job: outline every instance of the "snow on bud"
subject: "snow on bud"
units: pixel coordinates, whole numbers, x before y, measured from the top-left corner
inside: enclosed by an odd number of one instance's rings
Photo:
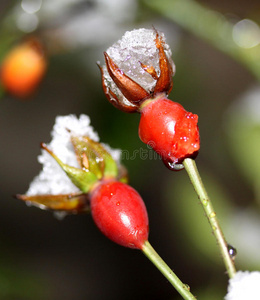
[[[79,120],[75,115],[61,116],[56,117],[55,124],[51,133],[52,139],[50,143],[46,146],[65,164],[67,164],[73,167],[80,168],[71,139],[72,136],[80,137],[84,136],[88,137],[94,141],[98,142],[99,140],[98,134],[94,132],[93,128],[90,124],[90,118],[86,115],[81,114]],[[43,165],[43,168],[39,175],[33,180],[26,194],[29,196],[36,195],[50,194],[53,195],[73,193],[79,192],[79,190],[71,181],[66,174],[54,159],[46,151],[42,150],[42,154],[38,157],[38,161]],[[103,145],[119,165],[120,155],[120,150],[111,149],[108,145]]]
[[[51,142],[47,145],[49,149],[53,151],[58,158],[64,163],[74,167],[80,168],[79,164],[77,160],[73,146],[71,142],[71,136],[87,136],[96,141],[100,140],[98,136],[90,125],[90,118],[85,115],[80,115],[79,119],[74,115],[69,115],[67,116],[57,116],[56,119],[55,124],[51,133],[52,138]],[[39,175],[33,180],[26,194],[29,196],[36,195],[49,194],[53,195],[73,193],[79,192],[79,190],[71,181],[54,159],[46,151],[42,150],[42,154],[38,157],[38,161],[43,165],[43,168]]]
[[[155,68],[156,72],[160,73],[159,64],[159,52],[154,41],[155,41],[156,37],[156,31],[154,30],[141,28],[136,30],[131,31],[127,31],[122,38],[109,48],[107,49],[107,53],[121,69],[124,72],[131,78],[138,83],[150,93],[156,84],[156,80],[151,77],[147,72],[142,69],[140,62],[145,65],[152,66]],[[164,49],[168,59],[171,59],[172,54],[169,45],[165,43],[164,45]],[[165,42],[164,33],[160,33],[160,35]],[[109,74],[106,80],[111,81]]]
[[[89,211],[89,198],[88,194],[92,187],[100,180],[115,179],[124,180],[126,175],[122,170],[120,164],[121,150],[112,149],[107,145],[99,143],[99,138],[90,125],[90,120],[88,116],[84,115],[80,115],[79,120],[74,114],[69,116],[57,117],[52,133],[52,140],[49,145],[42,143],[41,146],[44,151],[38,158],[39,162],[43,165],[43,169],[30,185],[29,189],[25,195],[16,194],[16,198],[25,201],[28,205],[32,204],[44,209],[49,208],[53,210],[64,211],[76,213]]]

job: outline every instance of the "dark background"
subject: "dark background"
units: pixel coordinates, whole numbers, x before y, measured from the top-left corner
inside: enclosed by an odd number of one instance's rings
[[[6,93],[0,100],[0,283],[1,299],[95,300],[102,299],[162,299],[179,299],[180,297],[167,281],[139,251],[126,249],[114,244],[101,235],[95,226],[90,215],[68,216],[61,221],[55,218],[51,212],[39,210],[13,198],[15,193],[25,193],[33,177],[37,175],[41,167],[37,161],[40,141],[49,142],[51,131],[56,115],[79,114],[89,114],[93,126],[99,134],[102,141],[112,147],[127,150],[130,154],[137,149],[148,149],[137,137],[139,115],[120,112],[110,105],[103,94],[99,70],[96,66],[97,59],[103,61],[103,51],[122,36],[124,31],[140,27],[151,28],[152,25],[165,32],[167,40],[171,46],[177,70],[174,80],[174,88],[169,98],[181,103],[188,111],[198,114],[201,138],[201,150],[196,162],[216,204],[225,231],[227,225],[227,237],[231,244],[236,230],[228,227],[228,217],[249,207],[259,214],[259,206],[251,183],[246,180],[233,156],[223,119],[232,102],[258,82],[246,68],[189,32],[143,5],[136,3],[136,11],[131,18],[122,19],[117,31],[112,32],[110,27],[104,27],[102,35],[97,32],[96,39],[89,42],[68,45],[61,37],[62,28],[81,11],[77,5],[70,5],[63,15],[61,11],[56,20],[43,16],[39,17],[39,27],[33,33],[42,37],[47,46],[48,60],[48,70],[36,93],[26,102]],[[146,204],[150,221],[150,242],[183,281],[190,285],[193,293],[200,299],[222,299],[226,292],[227,277],[214,240],[185,172],[169,172],[159,159],[143,159],[137,155],[136,159],[124,160],[123,164],[128,168],[131,185],[139,191]],[[237,20],[247,18],[259,21],[260,9],[259,1],[212,1],[197,1],[227,16],[235,16]],[[1,16],[2,56],[6,50],[7,37],[13,36],[13,44],[26,34],[16,28],[14,8],[19,6],[20,1],[2,1],[0,5]],[[259,266],[259,257],[248,264],[246,254],[240,258],[238,249],[237,268],[248,269]],[[96,1],[81,1],[82,8],[96,13]],[[85,28],[87,40],[88,32],[96,29],[90,26]],[[258,246],[251,243],[248,248]],[[198,215],[194,212],[198,207]],[[202,226],[198,225],[202,218]]]

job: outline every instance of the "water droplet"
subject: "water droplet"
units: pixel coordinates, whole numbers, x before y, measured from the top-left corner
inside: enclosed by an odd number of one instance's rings
[[[184,168],[183,164],[171,162],[173,161],[166,159],[163,158],[163,162],[167,168],[171,170],[172,171],[179,171],[183,169],[184,169]]]
[[[234,260],[237,254],[237,252],[236,247],[235,249],[232,245],[228,244],[227,243],[227,248],[230,256],[232,259],[233,260]]]
[[[120,204],[119,200],[116,204],[118,207]]]

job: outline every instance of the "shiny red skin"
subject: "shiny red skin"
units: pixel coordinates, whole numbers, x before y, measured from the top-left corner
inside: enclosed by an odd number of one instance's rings
[[[142,141],[150,146],[162,157],[164,161],[180,164],[186,157],[193,158],[197,156],[200,146],[200,141],[199,132],[197,124],[198,120],[198,116],[187,111],[179,104],[164,97],[160,97],[147,103],[141,110],[141,117],[139,127],[139,136]]]
[[[116,243],[129,248],[142,249],[144,242],[148,240],[149,226],[148,216],[145,205],[141,197],[137,192],[137,191],[128,185],[117,181],[110,181],[106,182],[101,182],[94,190],[91,194],[90,200],[92,216],[95,223],[102,233],[107,237]]]

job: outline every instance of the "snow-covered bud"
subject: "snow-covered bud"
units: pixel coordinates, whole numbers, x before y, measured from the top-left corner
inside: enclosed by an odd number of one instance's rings
[[[175,66],[171,58],[171,51],[169,45],[165,43],[165,39],[164,34],[154,30],[146,29],[141,29],[126,32],[123,37],[105,52],[106,65],[100,68],[102,75],[102,82],[104,91],[108,99],[113,105],[122,110],[128,112],[132,112],[137,111],[140,105],[145,99],[152,98],[161,93],[167,94],[171,91],[173,83],[172,78],[175,71]]]
[[[47,208],[72,212],[81,212],[89,209],[88,197],[88,193],[97,181],[107,179],[120,179],[121,175],[118,171],[120,155],[120,151],[111,149],[106,145],[98,143],[99,138],[90,125],[90,120],[88,116],[82,114],[78,119],[73,115],[57,117],[52,133],[52,141],[48,145],[42,144],[43,151],[38,160],[43,165],[43,169],[30,185],[29,189],[25,195],[17,195],[16,197],[29,203],[43,208]]]

